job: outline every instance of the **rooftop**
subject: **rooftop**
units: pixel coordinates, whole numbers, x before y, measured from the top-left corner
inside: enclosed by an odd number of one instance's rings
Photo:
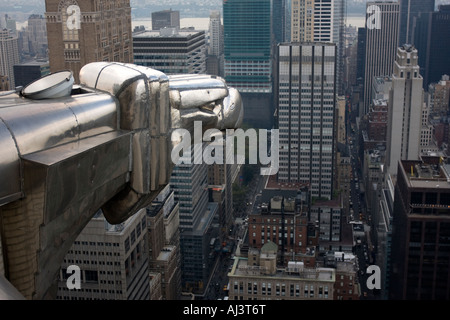
[[[422,161],[402,161],[401,163],[406,177],[409,182],[411,188],[441,188],[450,189],[450,164],[445,162],[445,160],[441,157],[422,157]]]
[[[277,175],[271,175],[268,180],[267,182],[266,189],[285,190],[298,190],[308,186],[309,185],[301,183],[285,182],[278,182],[277,179]]]
[[[182,29],[178,30],[177,28],[162,28],[164,29],[156,30],[147,30],[133,33],[133,38],[188,38],[203,32],[204,34],[204,31],[195,30],[189,29]]]
[[[175,251],[176,247],[172,245],[166,245],[160,252],[157,258],[158,261],[168,261],[171,256]]]
[[[270,275],[266,274],[266,267],[249,265],[247,258],[237,257],[234,264],[230,275],[235,276],[259,276],[267,278],[298,279],[314,281],[324,281],[335,282],[335,269],[331,268],[305,268],[302,263],[298,262],[294,265],[290,264],[285,268],[278,268],[275,274]]]

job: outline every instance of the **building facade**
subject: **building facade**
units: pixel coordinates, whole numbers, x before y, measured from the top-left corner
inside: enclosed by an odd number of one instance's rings
[[[228,0],[223,2],[224,36],[225,80],[229,85],[239,90],[240,93],[272,93],[272,53],[271,0]]]
[[[195,152],[196,144],[191,152],[184,155],[181,159],[182,163],[177,164],[173,169],[170,181],[171,188],[174,192],[174,199],[179,203],[181,264],[182,274],[182,283],[183,291],[201,293],[205,290],[214,260],[209,259],[210,245],[210,240],[218,236],[218,230],[213,230],[212,224],[215,216],[218,212],[218,207],[217,203],[209,203],[208,190],[208,171],[207,164],[201,161],[202,152]]]
[[[310,218],[311,221],[317,221],[319,226],[319,235],[320,247],[319,251],[324,251],[329,250],[330,243],[338,243],[341,239],[341,220],[343,217],[343,210],[342,203],[340,203],[339,199],[334,200],[323,201],[317,200],[311,205]]]
[[[421,38],[422,42],[416,46],[419,51],[419,57],[424,56],[424,60],[420,61],[419,65],[424,67],[423,73],[425,89],[430,84],[434,82],[438,82],[444,74],[450,74],[450,63],[448,59],[450,52],[450,25],[448,22],[450,18],[450,4],[440,5],[439,10],[431,13],[420,15],[424,18],[419,22],[423,28],[417,31],[417,35]]]
[[[272,4],[272,24],[274,39],[274,43],[276,44],[284,42],[288,42],[290,39],[290,35],[289,31],[290,29],[289,25],[290,19],[289,0],[274,0]]]
[[[33,81],[38,79],[50,73],[50,69],[49,62],[44,60],[41,61],[35,60],[29,61],[25,63],[14,65],[14,73],[16,84],[16,86],[25,86]]]
[[[207,69],[207,73],[213,75],[217,75],[223,77],[224,71],[224,33],[221,15],[219,11],[212,11],[210,15],[209,28],[209,41],[208,46]]]
[[[133,34],[133,47],[134,63],[140,65],[152,68],[167,74],[201,74],[206,73],[206,48],[205,31],[179,30],[175,28],[165,28],[157,31],[149,31],[137,32]]]
[[[346,5],[345,0],[292,0],[291,23],[291,36],[292,42],[325,42],[336,43],[337,49],[336,55],[338,63],[337,62],[336,77],[337,87],[339,94],[343,94],[342,89],[342,84],[344,73],[343,65],[344,47],[344,26],[346,11],[345,7]]]
[[[333,300],[334,294],[334,286],[336,278],[336,270],[332,268],[324,268],[320,267],[308,268],[301,261],[295,261],[289,262],[287,266],[283,268],[277,268],[276,263],[277,251],[277,247],[274,243],[270,242],[262,247],[259,253],[255,257],[255,262],[252,262],[252,258],[236,257],[231,272],[228,273],[229,281],[229,300]]]
[[[450,276],[448,271],[450,263],[450,217],[449,213],[450,203],[450,187],[449,183],[450,167],[446,160],[439,157],[423,157],[418,161],[401,161],[398,166],[398,170],[393,209],[393,219],[391,255],[390,290],[389,298],[394,299],[421,300],[448,300],[450,296]]]
[[[301,259],[308,266],[315,266],[315,246],[310,246],[308,239],[308,207],[304,204],[300,203],[295,192],[282,192],[277,195],[270,197],[269,201],[258,204],[261,208],[248,215],[248,244],[250,248],[261,249],[266,243],[272,243],[278,246],[279,252],[277,262],[278,265],[287,265],[288,261],[296,259]]]
[[[156,12],[152,12],[151,16],[152,22],[152,30],[159,30],[165,28],[180,28],[180,13],[181,12],[170,9],[169,10],[165,10]]]
[[[364,82],[363,92],[364,96],[363,104],[360,105],[359,113],[360,117],[368,113],[369,107],[372,100],[372,91],[374,77],[378,76],[391,75],[393,71],[398,44],[399,30],[399,3],[391,1],[381,2],[383,1],[375,1],[373,2],[367,2],[367,9],[371,9],[366,14],[366,21],[371,21],[372,25],[366,27],[366,38]]]
[[[79,83],[79,72],[84,65],[91,62],[100,61],[133,63],[132,42],[131,9],[129,0],[119,1],[109,0],[105,1],[95,0],[45,0],[45,16],[47,23],[47,31],[50,67],[52,72],[63,70],[72,70],[75,79],[75,83]]]
[[[59,300],[149,300],[150,295],[148,263],[149,261],[145,209],[139,211],[124,222],[117,225],[112,225],[108,223],[100,211],[96,214],[79,235],[65,257],[60,270],[57,298]],[[80,268],[81,274],[81,280],[80,289],[70,289],[67,285],[68,278],[73,273],[66,271],[69,267],[74,265]]]
[[[277,115],[278,121],[280,154],[278,180],[282,182],[297,182],[309,184],[313,197],[323,197],[331,199],[333,190],[333,171],[335,160],[335,115],[336,93],[336,45],[329,43],[285,43],[278,46],[279,57],[278,61],[279,67],[277,83],[278,105]]]
[[[11,90],[15,88],[14,65],[19,64],[20,58],[19,59],[18,42],[18,38],[10,33],[9,29],[0,30],[0,76],[7,76],[9,81],[9,88],[6,90]]]
[[[158,286],[161,290],[161,299],[168,300],[178,300],[181,296],[181,262],[180,243],[179,220],[179,206],[174,197],[174,192],[170,190],[170,186],[168,184],[160,193],[150,206],[146,208],[148,237],[149,259],[149,269],[152,274],[160,274],[160,277],[155,276],[154,281],[160,278],[160,285]]]
[[[46,23],[45,19],[43,15],[32,14],[28,19],[28,24],[26,30],[26,34],[27,48],[30,55],[39,58],[48,58],[48,45],[47,36]]]
[[[219,139],[219,137],[209,144],[212,147],[223,148],[224,159],[223,163],[215,163],[208,165],[208,183],[209,201],[218,203],[218,218],[220,230],[220,241],[223,242],[228,237],[228,231],[234,223],[233,200],[233,192],[232,188],[233,182],[233,169],[237,164],[230,164],[230,163],[234,156],[229,147],[227,151],[226,145],[221,145],[221,138],[227,139],[221,135]]]
[[[399,0],[400,8],[400,20],[399,41],[398,46],[402,46],[404,44],[410,44],[415,45],[413,36],[413,31],[415,20],[420,15],[434,12],[435,6],[435,0]]]
[[[414,46],[407,45],[398,48],[397,52],[388,105],[387,147],[387,157],[386,162],[389,174],[396,174],[399,160],[418,160],[420,152],[420,145],[422,122],[422,112],[424,101],[424,92],[422,86],[423,79],[419,72],[418,59],[418,53]]]

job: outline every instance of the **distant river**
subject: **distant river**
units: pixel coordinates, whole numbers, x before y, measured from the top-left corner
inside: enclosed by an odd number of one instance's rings
[[[180,18],[180,28],[189,27],[193,27],[197,30],[209,30],[209,17],[205,18]],[[347,25],[350,25],[358,27],[364,27],[365,23],[365,16],[347,16]],[[151,19],[132,19],[132,27],[143,25],[146,29],[151,30]]]
[[[189,27],[193,27],[197,30],[209,30],[209,17],[205,18],[180,18],[180,28]],[[364,27],[365,23],[365,17],[361,16],[347,16],[347,25],[350,25],[358,27]],[[151,30],[151,19],[144,19],[141,18],[137,19],[132,19],[132,30],[136,26],[144,25],[146,29]],[[18,31],[23,27],[27,27],[27,21],[22,22],[16,22],[16,27]]]

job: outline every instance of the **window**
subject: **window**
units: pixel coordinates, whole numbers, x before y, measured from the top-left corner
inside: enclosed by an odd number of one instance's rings
[[[84,272],[85,276],[85,280],[86,282],[97,283],[98,281],[98,272],[94,270],[85,270]]]

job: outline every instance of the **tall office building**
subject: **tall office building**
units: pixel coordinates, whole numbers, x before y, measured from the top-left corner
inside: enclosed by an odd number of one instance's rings
[[[8,29],[4,29],[0,31],[0,76],[7,76],[9,80],[9,90],[14,89],[15,85],[14,69],[14,65],[19,64],[18,37],[11,35]]]
[[[429,13],[434,12],[435,4],[435,0],[399,0],[400,8],[400,20],[399,41],[398,45],[400,46],[404,44],[415,44],[412,37],[414,25],[414,20],[422,13]]]
[[[430,112],[435,115],[439,115],[445,117],[450,110],[450,77],[447,75],[443,75],[440,81],[436,83],[431,84],[428,89],[428,93],[429,103],[431,110]]]
[[[96,61],[114,61],[128,63],[133,63],[132,44],[131,13],[130,1],[98,0],[80,0],[76,1],[64,0],[45,0],[46,7],[47,35],[48,39],[49,57],[51,72],[63,70],[70,70],[74,73],[75,83],[79,83],[79,71],[85,64]]]
[[[366,39],[364,85],[363,91],[364,97],[364,103],[360,105],[359,115],[362,116],[366,114],[372,101],[371,93],[374,77],[379,76],[390,75],[393,71],[397,47],[398,47],[399,17],[399,3],[391,1],[381,2],[382,1],[367,2],[367,8],[371,9],[366,15]],[[373,22],[368,27],[367,21]]]
[[[278,46],[279,54],[279,70],[277,82],[278,106],[278,127],[280,134],[280,161],[278,177],[279,182],[297,182],[309,184],[312,196],[331,199],[333,192],[333,171],[335,160],[335,113],[336,91],[336,45],[331,43],[285,43]]]
[[[447,5],[440,5],[438,11],[421,13],[414,19],[415,25],[413,32],[414,43],[419,52],[419,60],[420,72],[424,79],[424,89],[427,89],[431,83],[440,81],[443,74],[450,74],[450,61],[448,58],[450,55],[450,4]]]
[[[292,6],[291,17],[291,42],[309,42],[314,41],[314,0],[293,0],[291,6]]]
[[[146,224],[146,210],[142,209],[122,223],[115,225],[108,224],[101,211],[96,214],[79,235],[66,255],[60,269],[57,298],[59,300],[149,300],[150,295],[148,263],[149,259]],[[68,278],[74,273],[66,270],[73,265],[78,266],[81,273],[80,289],[70,289],[67,285]]]
[[[133,55],[135,64],[152,68],[167,74],[202,74],[206,72],[206,52],[205,31],[179,30],[175,28],[165,28],[157,31],[143,31],[133,33]]]
[[[208,185],[210,202],[218,202],[218,217],[220,229],[221,231],[219,235],[221,242],[225,240],[228,236],[228,233],[234,222],[233,209],[233,193],[232,186],[233,182],[232,180],[233,168],[235,168],[236,164],[229,164],[234,157],[232,150],[227,150],[226,146],[221,143],[218,136],[218,140],[215,139],[208,145],[223,149],[223,153],[226,157],[223,164],[214,163],[208,166]],[[223,139],[227,139],[224,135]]]
[[[214,11],[210,13],[209,30],[209,47],[208,54],[210,55],[219,56],[223,54],[224,47],[223,26],[220,11]]]
[[[167,10],[165,10],[156,12],[152,12],[152,30],[159,30],[163,28],[180,28],[180,12],[178,11],[174,11],[171,9]]]
[[[16,86],[25,86],[33,81],[38,79],[50,73],[50,68],[48,60],[33,60],[20,64],[14,65],[14,74],[15,78]]]
[[[272,0],[228,0],[223,2],[224,44],[224,77],[229,85],[239,90],[243,103],[246,107],[243,122],[255,128],[271,129],[273,125],[273,114],[274,110],[273,99],[273,73],[272,69],[273,65],[272,8]]]
[[[272,23],[274,40],[275,44],[290,41],[287,32],[288,31],[287,24],[289,20],[287,15],[288,11],[288,0],[274,0],[272,5],[273,9],[272,16]]]
[[[365,63],[366,38],[366,29],[362,27],[363,28],[358,28],[357,39],[357,68],[356,72],[357,84],[362,83],[363,83],[364,79]]]
[[[201,159],[202,155],[201,153],[191,152],[191,155],[183,155],[186,157],[184,162],[174,166],[170,181],[170,186],[174,192],[175,200],[179,202],[180,228],[184,230],[190,230],[195,229],[201,219],[203,214],[207,207],[208,199],[208,193],[207,189],[208,183],[207,171],[208,169],[206,164]]]
[[[424,157],[417,161],[401,161],[398,165],[398,171],[393,210],[393,220],[391,254],[390,291],[389,298],[394,299],[421,300],[448,300],[450,296],[450,275],[448,271],[450,263],[450,186],[449,182],[450,174],[450,165],[440,157]]]
[[[305,42],[309,41],[320,42],[331,42],[337,44],[337,87],[339,94],[342,94],[343,87],[342,82],[344,69],[343,68],[344,44],[344,31],[346,12],[346,0],[292,0],[291,25],[291,40],[294,42]]]
[[[167,185],[150,205],[146,209],[148,237],[149,259],[149,269],[152,274],[160,274],[154,278],[154,282],[160,278],[161,298],[165,300],[176,300],[180,298],[181,294],[181,269],[179,219],[179,205],[174,198],[174,192],[170,190],[170,185]]]
[[[386,164],[388,167],[388,173],[396,175],[399,160],[418,160],[420,151],[420,144],[422,121],[422,110],[424,102],[424,92],[422,86],[423,79],[419,72],[418,59],[418,53],[414,46],[406,45],[398,48],[389,96],[388,109],[387,144],[387,151]]]
[[[209,258],[210,242],[212,238],[217,237],[218,230],[212,231],[212,223],[218,209],[217,203],[208,203],[208,189],[207,164],[202,161],[202,152],[198,153],[194,151],[189,155],[183,155],[183,163],[176,165],[173,169],[170,181],[170,185],[174,193],[175,201],[179,202],[180,234],[181,264],[182,276],[182,284],[184,291],[192,291],[196,293],[203,293],[209,278],[214,260]]]
[[[207,73],[213,75],[217,75],[223,77],[224,67],[224,41],[223,26],[220,11],[213,11],[210,13],[209,28],[209,34],[208,55],[206,63]]]
[[[28,19],[28,24],[26,30],[26,39],[28,47],[28,50],[31,56],[36,56],[41,58],[48,57],[47,49],[48,49],[47,33],[46,26],[46,22],[44,16],[35,14],[32,14]]]
[[[225,79],[229,85],[239,90],[240,93],[272,93],[271,40],[272,36],[271,19],[271,0],[228,0],[223,2],[224,32],[225,74]]]

